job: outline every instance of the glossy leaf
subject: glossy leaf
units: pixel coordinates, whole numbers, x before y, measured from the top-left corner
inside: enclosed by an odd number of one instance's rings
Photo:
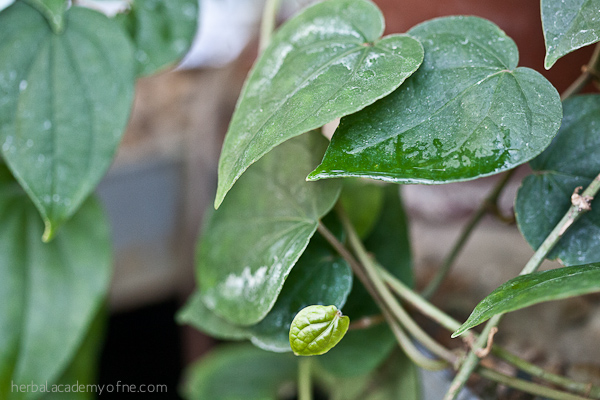
[[[131,37],[136,48],[135,55],[138,75],[150,75],[176,62],[186,54],[195,36],[198,19],[198,0],[134,0],[127,14],[118,14],[116,18],[124,27]]]
[[[23,0],[27,3],[38,10],[45,17],[47,22],[53,31],[58,34],[63,31],[65,23],[64,18],[64,14],[68,6],[67,0]]]
[[[183,323],[188,323],[212,336],[220,338],[236,340],[249,339],[257,346],[263,349],[278,352],[291,351],[289,340],[289,331],[292,320],[298,311],[311,304],[320,304],[324,305],[333,304],[340,308],[345,304],[348,295],[352,286],[352,274],[347,263],[325,244],[320,235],[315,234],[306,250],[302,255],[288,276],[274,306],[264,319],[255,325],[245,327],[230,323],[216,315],[205,306],[199,293],[195,294],[187,305],[178,315],[178,322]]]
[[[517,223],[522,234],[533,248],[537,249],[571,206],[571,196],[575,188],[579,186],[586,187],[600,171],[600,95],[586,95],[572,98],[564,102],[564,119],[559,133],[549,148],[529,164],[535,173],[525,178],[518,192],[515,207]],[[558,258],[566,265],[577,265],[600,262],[600,248],[597,243],[600,238],[600,201],[597,199],[592,202],[592,210],[586,213],[568,229],[547,257],[551,259]]]
[[[46,224],[44,239],[49,240],[60,226],[74,213],[93,190],[111,163],[127,122],[133,97],[134,76],[132,51],[128,39],[115,23],[100,13],[80,7],[71,7],[65,14],[65,29],[60,35],[54,34],[40,13],[22,2],[17,2],[0,14],[0,140],[3,157],[40,212]]]
[[[184,380],[183,395],[186,400],[277,400],[279,390],[283,385],[295,382],[297,371],[297,362],[291,354],[280,354],[264,351],[249,345],[237,345],[217,348],[188,369]]]
[[[600,264],[589,264],[562,268],[519,276],[507,282],[499,287],[478,304],[467,320],[452,336],[455,337],[465,332],[469,329],[487,320],[493,316],[517,310],[543,302],[562,299],[596,292],[600,292]]]
[[[383,206],[384,194],[384,187],[371,181],[362,179],[345,179],[343,182],[343,189],[340,197],[340,201],[343,207],[360,237],[363,238],[370,234],[380,215]]]
[[[65,225],[55,240],[47,244],[42,243],[40,239],[43,228],[36,211],[16,182],[1,181],[0,186],[0,399],[18,399],[30,395],[11,391],[11,383],[18,385],[39,382],[52,382],[57,379],[73,357],[106,295],[111,275],[111,254],[109,230],[105,217],[97,202],[92,199],[86,201],[79,212]]]
[[[318,162],[327,144],[327,140],[315,131],[285,143],[270,153],[251,168],[234,188],[220,209],[215,211],[204,228],[197,252],[197,270],[200,288],[205,306],[230,322],[241,325],[252,325],[263,319],[273,306],[289,272],[305,249],[317,228],[318,222],[333,206],[339,196],[340,182],[327,182],[323,186],[305,182],[305,176]]]
[[[545,68],[549,69],[561,57],[577,49],[600,40],[600,0],[541,0],[542,22],[546,47]]]
[[[423,56],[423,50],[419,42],[406,35],[391,35],[380,39],[384,27],[382,14],[373,3],[363,0],[333,0],[319,3],[310,7],[281,27],[250,73],[237,105],[223,147],[219,164],[219,179],[215,207],[219,206],[232,185],[249,166],[279,144],[293,137],[319,127],[341,116],[353,113],[393,91],[420,66]]]
[[[446,17],[425,22],[410,30],[409,34],[420,40],[426,50],[422,67],[393,93],[361,111],[342,119],[335,133],[321,165],[308,176],[310,180],[325,178],[355,176],[401,183],[443,183],[468,180],[509,170],[535,157],[547,147],[560,126],[561,115],[561,103],[556,89],[538,73],[528,68],[517,68],[518,52],[515,44],[507,35],[491,22],[476,17]]]
[[[295,316],[290,328],[289,335],[289,339],[292,350],[296,355],[308,356],[324,354],[334,347],[345,335],[349,326],[349,318],[345,316],[334,306],[311,305],[303,309]]]
[[[398,187],[394,185],[387,185],[384,189],[384,202],[382,210],[373,230],[365,241],[366,248],[373,254],[378,261],[397,277],[410,286],[414,285],[411,254],[407,222],[400,197]],[[396,345],[395,338],[386,323],[380,323],[369,328],[349,331],[341,342],[325,355],[319,357],[317,361],[323,368],[335,376],[344,377],[354,377],[370,373],[382,363]],[[351,321],[355,321],[361,318],[381,315],[381,312],[359,280],[355,278],[351,293],[343,309],[344,313],[350,317]],[[346,360],[360,359],[360,363],[350,363]]]
[[[326,369],[320,369],[316,375],[319,381],[328,393],[330,400],[345,400],[349,399],[376,400],[403,399],[401,400],[421,400],[420,380],[417,367],[399,349],[379,367],[368,375],[357,376],[342,378],[330,375]],[[348,360],[361,360],[357,358]]]

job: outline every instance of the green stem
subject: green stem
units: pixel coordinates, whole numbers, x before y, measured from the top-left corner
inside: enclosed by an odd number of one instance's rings
[[[276,18],[278,13],[281,0],[266,0],[261,23],[259,42],[259,53],[262,53],[269,44],[271,39],[272,34],[275,28]]]
[[[313,396],[312,395],[311,367],[311,356],[305,356],[303,357],[299,357],[298,366],[298,400],[312,400]]]
[[[429,317],[440,324],[447,329],[453,332],[459,328],[461,324],[433,305],[427,300],[417,293],[412,290],[402,282],[385,269],[380,266],[378,270],[384,280],[399,297],[413,306],[423,314]]]
[[[588,395],[592,398],[600,399],[600,387],[592,386],[588,384],[577,382],[565,377],[551,373],[514,355],[494,344],[492,351],[496,356],[533,376],[582,395]],[[450,331],[456,331],[462,324],[427,301],[382,267],[377,265],[379,273],[383,279],[400,298],[410,304],[422,313],[437,322]],[[397,324],[391,315],[387,312],[386,317],[400,345],[415,364],[431,369],[441,368],[441,362],[427,359],[420,353]],[[351,266],[365,276],[362,267],[354,257],[325,226],[319,225],[319,231]],[[376,296],[376,301],[382,310],[386,308]],[[477,335],[471,332],[475,337]]]
[[[393,332],[400,346],[411,360],[416,364],[425,369],[432,370],[439,370],[447,367],[447,362],[439,360],[432,360],[424,356],[414,345],[395,320],[389,306],[383,299],[367,275],[364,268],[335,236],[320,222],[318,226],[318,231],[350,265],[353,271],[359,278],[374,300],[382,312]],[[397,304],[396,300],[392,298],[393,302]]]
[[[586,397],[583,397],[554,389],[531,382],[526,381],[508,376],[491,369],[481,368],[477,372],[483,377],[519,390],[535,395],[550,399],[559,400],[590,400]]]
[[[496,345],[492,346],[492,353],[510,364],[531,375],[576,393],[583,395],[589,394],[590,398],[600,399],[600,387],[590,385],[585,383],[577,382],[565,377],[551,373],[514,355],[508,351]],[[423,314],[429,317],[451,332],[455,331],[461,326],[460,322],[454,319],[427,301],[382,267],[380,267],[379,271],[383,279],[400,298],[413,306]]]
[[[589,398],[600,399],[600,387],[584,383],[574,381],[565,377],[551,373],[535,365],[529,363],[514,355],[508,351],[498,346],[495,346],[491,349],[493,354],[515,366],[521,370],[528,373],[533,376],[547,381],[571,391],[582,395],[589,396]]]
[[[582,74],[565,90],[561,96],[561,100],[563,101],[570,97],[579,93],[600,71],[600,43],[598,43],[595,48],[594,52],[587,66],[583,68]]]
[[[434,354],[451,363],[456,362],[456,355],[438,343],[423,330],[421,329],[401,306],[379,275],[377,267],[375,263],[368,254],[362,243],[351,222],[339,204],[336,210],[344,228],[348,236],[350,246],[354,251],[363,267],[369,279],[385,305],[387,306],[392,314],[408,331],[428,349]]]
[[[417,348],[409,337],[389,313],[386,317],[390,321],[389,325],[397,340],[400,346],[408,357],[418,366],[426,370],[435,371],[444,369],[448,367],[448,364],[442,360],[434,360],[429,358],[422,354],[420,350]],[[384,315],[389,312],[384,310]]]
[[[579,219],[583,214],[589,210],[581,208],[576,205],[572,205],[567,212],[537,250],[522,270],[520,275],[528,274],[536,271],[539,267],[547,255],[573,223]],[[453,381],[449,390],[443,400],[454,400],[464,385],[471,374],[479,363],[479,359],[475,352],[477,349],[484,348],[487,344],[487,337],[491,329],[497,326],[501,318],[501,314],[492,317],[486,324],[482,333],[469,353]],[[589,196],[594,197],[600,188],[600,173],[589,185],[581,195],[583,197]]]
[[[465,245],[473,230],[479,223],[484,215],[490,210],[490,206],[496,205],[499,197],[503,189],[509,181],[516,169],[512,169],[503,175],[503,176],[496,184],[486,198],[480,205],[463,229],[458,239],[451,250],[434,277],[425,288],[422,292],[422,297],[429,298],[435,293],[450,271],[456,259]]]

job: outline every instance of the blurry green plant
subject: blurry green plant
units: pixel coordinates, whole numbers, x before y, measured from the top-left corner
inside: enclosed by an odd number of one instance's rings
[[[0,13],[0,399],[72,398],[86,399],[95,397],[94,392],[66,394],[14,390],[22,385],[40,385],[51,389],[54,383],[93,383],[105,315],[102,311],[112,273],[112,254],[109,230],[105,215],[92,193],[111,163],[126,126],[132,106],[136,78],[169,67],[185,54],[196,32],[198,0],[134,0],[129,11],[111,18],[67,0],[17,0]]]

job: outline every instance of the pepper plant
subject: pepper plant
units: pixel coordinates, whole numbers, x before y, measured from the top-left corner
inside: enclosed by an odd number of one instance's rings
[[[175,62],[185,54],[196,32],[198,0],[134,0],[128,11],[113,18],[66,0],[16,0],[0,14],[0,399],[66,398],[65,393],[51,393],[54,384],[68,385],[93,383],[95,362],[101,339],[105,315],[103,308],[112,272],[112,259],[109,229],[104,212],[92,193],[111,163],[125,129],[132,105],[136,78],[161,70]],[[71,394],[77,398],[93,398],[94,393],[90,391]]]
[[[313,388],[330,399],[418,399],[420,394],[416,368],[454,370],[455,377],[444,399],[454,399],[472,373],[531,394],[553,399],[600,398],[600,387],[549,373],[492,343],[502,314],[546,301],[600,291],[600,214],[593,199],[600,186],[600,94],[577,95],[598,73],[598,48],[579,79],[562,96],[539,72],[519,66],[519,53],[514,41],[492,22],[472,16],[452,16],[425,21],[405,33],[382,36],[385,20],[376,6],[367,0],[327,0],[304,9],[271,34],[279,1],[268,0],[265,7],[260,54],[243,87],[222,148],[215,209],[205,220],[197,250],[198,289],[177,319],[221,339],[248,340],[255,346],[239,344],[218,350],[189,369],[183,391],[188,399],[267,399],[286,398],[312,399]],[[536,251],[519,276],[501,286],[478,304],[463,325],[426,300],[444,278],[469,233],[485,213],[485,204],[472,218],[449,257],[422,296],[414,287],[406,218],[398,187],[407,184],[444,184],[504,173],[487,200],[494,203],[515,169],[528,162],[534,172],[523,180],[515,205],[517,223],[525,239]],[[600,40],[600,1],[541,0],[541,14],[547,50],[545,68],[550,68],[563,55]],[[467,345],[448,350],[414,321],[407,305],[435,321]],[[537,378],[535,383],[478,364],[485,356],[496,357]],[[544,258],[558,258],[565,267],[549,271],[536,272]],[[342,119],[329,142],[319,128],[337,118]],[[469,329],[488,320],[480,335]]]

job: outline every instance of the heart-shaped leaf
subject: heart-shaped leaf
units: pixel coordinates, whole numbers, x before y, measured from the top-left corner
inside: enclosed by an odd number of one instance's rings
[[[480,324],[495,315],[510,312],[543,302],[567,298],[600,291],[600,263],[562,268],[519,276],[500,286],[478,304],[467,320],[451,337],[455,337]]]
[[[419,67],[423,58],[423,50],[419,42],[405,35],[392,35],[379,39],[384,27],[382,14],[373,3],[363,0],[333,0],[319,3],[307,9],[284,25],[277,33],[250,73],[239,100],[225,139],[219,163],[219,179],[215,207],[219,206],[232,185],[249,166],[277,145],[293,137],[319,127],[339,117],[358,111],[394,90]]]
[[[79,7],[71,7],[65,14],[65,30],[60,34],[55,34],[39,12],[22,2],[18,2],[0,13],[0,139],[2,155],[17,179],[39,210],[46,225],[44,239],[49,240],[60,226],[74,213],[93,190],[111,163],[127,122],[133,98],[134,68],[131,46],[126,36],[116,23],[98,12]]]
[[[561,57],[577,49],[600,40],[600,0],[541,0],[541,6],[542,22],[546,47],[545,68],[549,69]]]
[[[16,182],[3,180],[0,184],[0,399],[18,399],[32,395],[13,391],[11,385],[52,382],[59,377],[79,347],[107,292],[112,268],[111,249],[108,225],[101,209],[93,199],[86,201],[76,215],[66,224],[53,242],[45,244],[40,239],[43,227],[35,208]]]
[[[249,345],[236,345],[217,348],[187,369],[184,381],[183,393],[186,400],[192,400],[243,400],[277,400],[279,391],[284,384],[295,382],[297,374],[297,362],[291,354],[278,354],[261,350]]]
[[[252,167],[237,184],[219,210],[215,211],[204,227],[197,254],[197,269],[200,291],[207,307],[230,322],[242,325],[252,325],[263,319],[273,306],[289,272],[305,249],[317,228],[318,222],[334,205],[339,195],[341,183],[332,181],[324,185],[316,185],[305,181],[306,174],[317,164],[327,145],[327,141],[320,133],[313,131],[285,143],[271,152]]]
[[[198,11],[198,0],[134,0],[130,9],[126,14],[118,14],[116,18],[130,35],[136,48],[135,53],[138,75],[144,76],[152,74],[174,63],[183,57],[191,45],[197,29]]]
[[[291,351],[289,340],[289,331],[292,320],[298,311],[311,304],[334,304],[340,309],[344,304],[352,286],[352,274],[347,263],[334,252],[317,233],[290,273],[273,307],[263,320],[254,325],[245,327],[230,323],[216,315],[204,305],[200,294],[196,293],[177,317],[180,323],[188,323],[201,330],[215,337],[234,340],[249,339],[257,346],[265,350],[281,352]]]
[[[318,355],[324,354],[334,347],[343,337],[347,331],[349,326],[349,318],[345,316],[334,306],[313,305],[302,309],[296,316],[292,322],[289,333],[289,341],[294,354],[303,356]]]
[[[515,204],[516,218],[520,231],[533,248],[537,249],[571,206],[571,196],[577,186],[586,187],[600,171],[600,95],[586,95],[572,98],[564,102],[564,119],[559,133],[549,148],[529,164],[535,173],[525,178],[518,192]],[[592,203],[592,210],[586,213],[566,231],[559,241],[548,255],[550,259],[559,258],[566,265],[577,265],[600,262],[600,247],[597,243],[600,239],[600,200],[596,199]]]
[[[443,183],[468,180],[505,171],[528,161],[540,153],[548,146],[559,127],[562,114],[559,95],[552,85],[538,73],[528,68],[517,68],[518,52],[515,44],[507,35],[491,22],[476,17],[446,17],[425,22],[410,30],[409,34],[420,40],[425,49],[425,58],[420,69],[393,93],[361,111],[342,119],[321,165],[308,176],[311,180],[344,176],[357,176],[402,183]]]

